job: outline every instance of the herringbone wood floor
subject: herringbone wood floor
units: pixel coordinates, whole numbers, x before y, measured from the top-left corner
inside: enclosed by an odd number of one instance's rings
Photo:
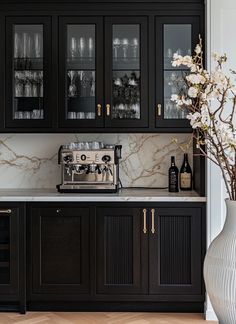
[[[218,322],[208,321],[204,321],[202,314],[173,314],[151,313],[90,313],[81,313],[83,312],[75,313],[71,312],[67,313],[63,313],[59,312],[55,313],[49,312],[29,312],[25,315],[21,315],[16,313],[0,313],[0,324],[34,324],[38,323],[45,324],[208,324],[212,323],[216,324]]]

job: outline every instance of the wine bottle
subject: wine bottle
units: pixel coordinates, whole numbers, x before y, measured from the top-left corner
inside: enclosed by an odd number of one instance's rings
[[[178,184],[178,177],[179,171],[176,165],[175,164],[175,157],[173,156],[171,156],[171,167],[169,169],[169,192],[177,192],[179,191]]]
[[[180,170],[180,189],[183,190],[192,190],[192,171],[188,161],[188,155],[189,154],[185,153],[183,163]]]

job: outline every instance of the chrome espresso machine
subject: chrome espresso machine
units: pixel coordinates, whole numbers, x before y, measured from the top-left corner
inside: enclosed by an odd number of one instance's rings
[[[121,145],[111,145],[100,142],[77,142],[60,146],[58,157],[58,162],[61,166],[61,184],[57,186],[58,192],[117,192],[119,183],[119,161],[121,157]]]

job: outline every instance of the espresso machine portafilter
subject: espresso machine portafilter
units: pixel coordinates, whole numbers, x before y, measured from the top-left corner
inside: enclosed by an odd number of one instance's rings
[[[58,162],[61,166],[61,184],[57,185],[58,192],[117,192],[119,183],[119,161],[121,158],[121,153],[122,145],[105,145],[101,142],[98,149],[92,142],[91,145],[85,147],[79,142],[77,143],[71,143],[67,145],[62,145],[59,150],[58,155]]]

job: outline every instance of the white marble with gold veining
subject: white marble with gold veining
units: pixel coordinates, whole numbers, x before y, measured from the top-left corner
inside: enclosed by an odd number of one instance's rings
[[[176,137],[180,145],[189,142],[191,134],[78,134],[5,134],[0,136],[0,188],[42,188],[53,188],[60,183],[60,168],[57,163],[57,153],[60,145],[74,141],[89,141],[98,140],[107,143],[122,144],[122,158],[120,166],[120,177],[124,187],[166,187],[168,179],[167,175],[170,164],[170,156],[175,154],[177,165],[180,167],[183,157],[183,152],[172,140]],[[192,149],[190,144],[189,154],[190,158],[192,154]]]
[[[206,202],[206,197],[201,197],[194,191],[174,193],[170,193],[166,190],[154,189],[125,189],[121,190],[117,193],[109,193],[105,194],[99,193],[88,193],[84,194],[78,193],[59,193],[54,189],[17,189],[19,190],[11,189],[0,189],[0,200],[5,202],[10,201],[44,202],[42,201],[79,202]]]

